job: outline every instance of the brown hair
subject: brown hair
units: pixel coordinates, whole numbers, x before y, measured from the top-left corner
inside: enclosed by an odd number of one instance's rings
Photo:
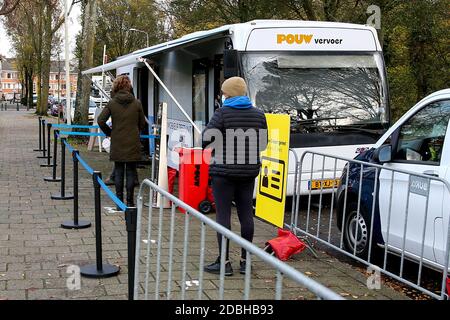
[[[119,91],[123,90],[129,92],[133,91],[132,90],[132,85],[130,80],[128,76],[124,75],[119,75],[114,81],[112,87],[112,94],[116,94]]]

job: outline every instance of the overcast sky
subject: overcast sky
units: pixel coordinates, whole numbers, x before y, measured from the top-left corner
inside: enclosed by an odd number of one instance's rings
[[[72,53],[75,47],[75,37],[80,30],[81,26],[79,22],[80,10],[80,3],[74,6],[70,15],[70,25],[69,29],[70,43],[71,53]],[[11,40],[7,34],[0,19],[0,54],[10,58],[16,56],[11,47]],[[60,32],[64,35],[64,25],[60,28]],[[63,43],[62,53],[63,51],[62,58],[64,55],[64,45]],[[72,57],[74,56],[71,54]]]

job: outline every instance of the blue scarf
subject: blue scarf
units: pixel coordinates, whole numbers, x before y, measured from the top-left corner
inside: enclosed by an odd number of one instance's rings
[[[223,107],[228,107],[236,109],[248,109],[253,107],[251,100],[246,96],[238,96],[234,97],[228,98],[223,102]]]

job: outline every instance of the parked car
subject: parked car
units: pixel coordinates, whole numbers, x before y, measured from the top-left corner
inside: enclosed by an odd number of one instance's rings
[[[90,124],[92,124],[94,120],[97,107],[96,103],[91,99],[89,103],[88,119]],[[76,101],[73,97],[71,100],[71,107],[72,105],[71,112],[71,119],[73,123],[75,116],[75,111],[77,108]],[[63,118],[65,122],[67,122],[66,113],[66,100],[65,98],[62,104],[63,114]]]
[[[55,97],[51,96],[49,96],[48,99],[48,107],[49,111],[51,109],[53,105],[57,103],[57,99]]]
[[[347,164],[341,177],[337,195],[338,216],[337,221],[338,228],[342,229],[344,244],[347,250],[362,258],[366,258],[370,248],[373,252],[382,247],[395,254],[403,254],[408,260],[419,261],[423,255],[423,264],[441,271],[446,264],[446,259],[450,213],[450,193],[445,184],[450,182],[450,133],[448,129],[450,117],[450,88],[432,94],[423,99],[412,108],[387,131],[371,149],[359,155],[354,159],[384,166],[377,169],[373,166],[365,166],[361,173],[361,165],[357,163]],[[397,170],[402,170],[423,176],[401,173]],[[443,179],[444,183],[438,180],[430,180],[437,178]]]
[[[37,94],[33,94],[33,106],[37,106],[38,96]]]
[[[63,116],[63,106],[61,102],[56,101],[52,104],[50,109],[51,113],[52,116],[56,116],[60,115],[61,119]]]

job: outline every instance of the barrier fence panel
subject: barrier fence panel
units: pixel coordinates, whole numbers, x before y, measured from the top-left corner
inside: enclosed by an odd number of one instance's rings
[[[304,236],[320,245],[336,250],[378,271],[437,299],[449,299],[446,290],[449,261],[450,227],[448,210],[450,203],[450,186],[447,181],[427,172],[423,174],[393,168],[388,164],[382,165],[320,153],[305,152],[297,164],[298,174],[293,203],[294,214],[291,218],[291,225],[286,224],[295,234]],[[337,168],[345,164],[343,171],[338,173]]]
[[[325,299],[342,299],[342,297],[256,246],[227,229],[160,188],[150,180],[145,179],[141,185],[138,197],[136,241],[136,262],[134,272],[135,283],[134,294],[135,299],[246,299],[298,299],[302,297]],[[220,235],[224,244],[228,241],[246,250],[245,275],[232,281],[225,280],[225,245],[223,245],[220,263],[220,274],[214,275],[204,273],[205,259],[216,257],[217,244],[216,233]],[[155,193],[171,202],[171,209],[156,208],[150,204],[144,213],[143,205],[145,200],[154,199]],[[253,270],[267,274],[266,280],[255,276]],[[256,296],[256,289],[263,290],[264,296]],[[176,211],[180,208],[186,210],[184,214]],[[230,256],[234,255],[230,248]],[[239,269],[234,271],[239,274]]]

